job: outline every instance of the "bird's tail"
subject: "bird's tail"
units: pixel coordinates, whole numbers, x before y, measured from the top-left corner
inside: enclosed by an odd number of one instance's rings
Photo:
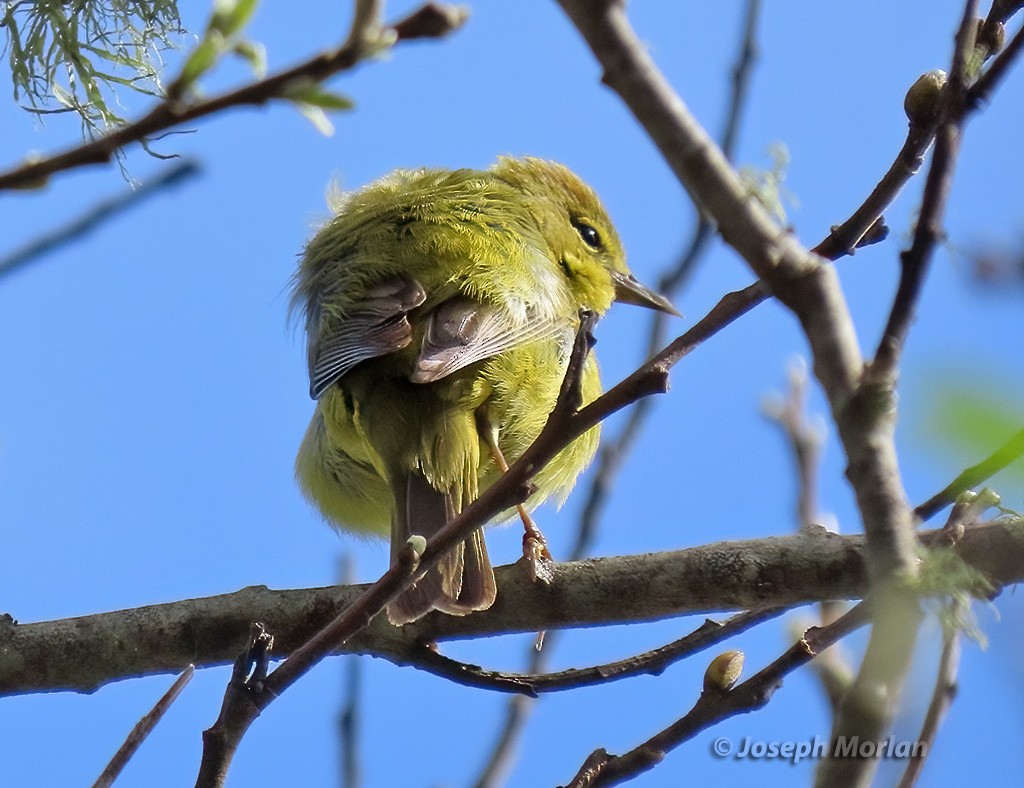
[[[467,539],[455,547],[411,586],[388,605],[387,612],[389,620],[396,625],[412,622],[434,609],[453,615],[462,615],[489,608],[495,600],[496,587],[482,532],[479,528]],[[411,535],[418,534],[428,539],[444,527],[459,511],[452,493],[438,491],[419,473],[409,472],[395,483],[395,510],[393,514],[391,538],[391,559],[393,563]]]

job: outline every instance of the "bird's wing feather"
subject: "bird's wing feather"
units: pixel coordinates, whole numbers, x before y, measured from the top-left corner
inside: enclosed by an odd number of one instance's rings
[[[398,279],[388,281],[369,290],[365,299],[331,330],[322,334],[311,344],[309,357],[310,397],[318,400],[328,388],[359,362],[393,352],[408,346],[412,339],[412,327],[407,316],[409,311],[421,305],[426,299],[425,291],[419,283],[410,279]]]
[[[559,321],[534,315],[524,322],[511,320],[507,314],[494,305],[484,304],[464,296],[458,296],[443,303],[430,313],[423,339],[421,351],[410,379],[417,383],[429,383],[440,379],[473,363],[534,340],[559,334],[564,327]]]

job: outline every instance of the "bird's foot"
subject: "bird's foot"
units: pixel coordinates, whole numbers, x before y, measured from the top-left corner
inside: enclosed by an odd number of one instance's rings
[[[555,562],[549,549],[547,541],[543,534],[532,519],[527,517],[524,521],[523,554],[529,567],[533,581],[546,585],[550,585],[554,579]]]

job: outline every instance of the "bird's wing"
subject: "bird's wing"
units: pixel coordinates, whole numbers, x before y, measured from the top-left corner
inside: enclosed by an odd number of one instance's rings
[[[505,312],[493,305],[484,304],[464,296],[458,296],[442,303],[430,313],[423,339],[421,351],[410,379],[417,383],[429,383],[440,379],[473,363],[534,340],[559,334],[566,328],[561,322],[534,314],[524,322],[512,320]]]
[[[357,307],[327,332],[321,335],[318,328],[310,333],[318,338],[311,343],[309,357],[310,397],[318,400],[328,388],[359,362],[393,352],[408,346],[412,339],[412,327],[408,319],[408,312],[426,301],[426,293],[419,283],[410,279],[395,279],[371,288]]]

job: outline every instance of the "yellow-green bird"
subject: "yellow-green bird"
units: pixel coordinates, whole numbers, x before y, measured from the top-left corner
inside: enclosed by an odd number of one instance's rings
[[[429,538],[488,487],[537,437],[555,403],[583,308],[602,315],[616,299],[677,314],[668,301],[637,282],[626,266],[621,242],[596,194],[564,165],[534,158],[502,158],[488,170],[400,170],[335,201],[333,218],[308,242],[294,281],[293,306],[305,315],[311,397],[318,402],[296,460],[296,476],[306,496],[338,527],[390,536],[392,561],[413,533]],[[478,530],[387,607],[393,624],[412,622],[433,609],[458,616],[491,607],[497,591],[482,533]],[[564,498],[597,449],[596,426],[560,452],[534,479],[537,489],[526,505],[533,506],[552,495]],[[601,394],[597,365],[590,355],[581,378],[584,403]]]

